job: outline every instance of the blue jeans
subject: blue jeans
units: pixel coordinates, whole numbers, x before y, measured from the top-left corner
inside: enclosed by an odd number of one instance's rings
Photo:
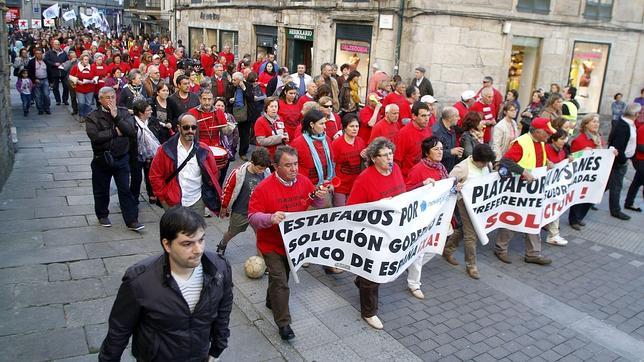
[[[85,117],[92,111],[92,107],[94,98],[94,93],[92,92],[84,93],[76,92],[77,103],[78,103],[79,114],[81,117]]]
[[[49,83],[47,79],[46,79],[36,81],[33,91],[33,94],[36,105],[39,112],[50,112],[50,92]]]
[[[24,114],[27,114],[29,110],[32,98],[32,94],[24,94],[22,93],[20,94],[22,103],[22,107]]]
[[[92,184],[96,215],[98,219],[109,216],[110,188],[110,183],[113,176],[118,192],[118,197],[124,221],[128,226],[138,221],[138,205],[131,192],[129,181],[130,175],[129,156],[126,154],[122,156],[114,159],[113,165],[108,166],[104,160],[103,156],[94,157],[91,163],[92,177]]]

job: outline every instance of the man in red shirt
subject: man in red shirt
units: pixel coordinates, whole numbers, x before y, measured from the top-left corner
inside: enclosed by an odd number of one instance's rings
[[[465,116],[469,110],[476,101],[476,96],[473,90],[465,90],[461,96],[461,100],[452,106],[457,109],[459,114],[459,120],[457,123],[457,127],[462,127],[462,122]]]
[[[500,161],[501,167],[506,169],[515,174],[520,174],[526,183],[530,183],[536,180],[530,171],[535,168],[545,166],[550,163],[547,158],[545,143],[550,135],[555,134],[556,130],[551,126],[549,118],[534,118],[531,124],[529,132],[521,136],[514,141],[506,153]],[[548,265],[552,263],[551,259],[546,258],[541,255],[541,240],[539,234],[524,234],[525,244],[525,254],[524,261],[527,263],[532,263],[540,265]],[[508,249],[509,243],[513,236],[514,232],[506,229],[499,229],[495,246],[495,254],[499,260],[508,264],[512,263],[508,256]]]
[[[214,75],[212,78],[212,92],[215,98],[223,97],[228,99],[227,94],[229,87],[229,82],[227,78],[223,76],[224,69],[223,64],[217,63],[214,66]]]
[[[307,102],[315,101],[315,98],[317,94],[317,86],[315,82],[312,81],[307,84],[306,89],[306,93],[299,98],[297,102],[298,110],[301,113],[304,104]]]
[[[500,91],[493,87],[493,78],[490,76],[485,76],[482,81],[482,87],[476,94],[477,98],[481,94],[483,89],[489,89],[493,91],[493,99],[492,103],[494,106],[497,113],[494,114],[495,120],[498,116],[497,112],[498,113],[500,109],[503,102],[503,96]]]
[[[376,124],[377,120],[381,117],[380,112],[382,108],[382,104],[380,101],[383,99],[375,92],[370,94],[367,98],[367,106],[361,109],[358,114],[358,117],[360,125],[358,135],[362,140],[366,142],[370,140],[373,126]]]
[[[432,132],[430,127],[428,127],[429,117],[429,108],[427,104],[422,102],[415,102],[412,108],[412,121],[400,129],[394,141],[395,145],[394,161],[400,166],[403,177],[406,179],[409,172],[420,160],[422,155],[420,146],[423,140],[431,136]]]
[[[385,117],[378,121],[372,129],[370,137],[368,143],[371,143],[375,138],[380,137],[384,137],[392,141],[393,141],[400,128],[400,125],[398,121],[399,117],[399,107],[395,104],[390,104],[385,107]]]
[[[306,211],[311,205],[321,206],[328,192],[327,187],[321,186],[316,188],[307,177],[298,177],[298,158],[297,151],[289,146],[280,146],[276,149],[274,160],[275,172],[266,178],[258,184],[251,195],[248,208],[249,222],[256,232],[257,240],[257,246],[263,257],[269,273],[266,306],[272,310],[275,322],[279,329],[280,337],[284,340],[290,340],[296,336],[290,326],[291,320],[289,305],[289,294],[288,277],[290,269],[283,240],[280,233],[278,225],[286,218],[286,212]]]
[[[496,124],[496,109],[493,103],[493,90],[489,88],[483,88],[480,99],[474,103],[470,109],[470,111],[479,112],[482,117],[481,123],[485,125],[484,133],[484,137],[483,139],[485,143],[489,143],[491,139],[493,126]]]
[[[399,81],[395,83],[395,91],[387,95],[382,102],[385,107],[390,104],[396,104],[398,107],[400,113],[399,118],[401,120],[402,124],[406,124],[411,118],[411,105],[406,97],[406,85],[403,81]]]
[[[226,64],[233,64],[234,62],[234,54],[230,52],[230,46],[228,45],[224,45],[223,50],[219,55],[221,57],[225,57],[226,59]]]
[[[173,76],[177,69],[177,64],[180,62],[183,57],[183,48],[178,48],[174,50],[174,53],[169,55],[168,57],[169,67]]]

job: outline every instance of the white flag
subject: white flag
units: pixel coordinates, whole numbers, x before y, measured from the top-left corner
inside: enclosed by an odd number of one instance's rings
[[[58,4],[59,3],[57,3],[44,10],[43,13],[43,17],[46,19],[52,19],[58,17],[59,17],[60,12],[60,8]]]
[[[71,9],[73,10],[68,11],[64,13],[63,12],[62,18],[63,16],[64,21],[75,20],[77,19],[75,12],[75,10]]]
[[[82,13],[83,12],[79,13],[84,27],[88,27],[92,24],[92,20],[91,16],[85,15],[86,14]]]

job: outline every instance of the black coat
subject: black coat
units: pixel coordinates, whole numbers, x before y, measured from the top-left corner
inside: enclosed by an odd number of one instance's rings
[[[36,62],[35,57],[29,60],[27,64],[26,68],[28,72],[28,76],[32,81],[35,85],[37,79],[36,78]],[[49,67],[47,67],[47,78],[48,78],[52,77],[50,76]]]
[[[425,77],[424,76],[421,82],[419,87],[420,95],[421,97],[425,95],[432,95],[433,97],[434,93],[433,88],[431,82]],[[414,78],[411,82],[410,84],[414,86],[416,86],[416,79]]]
[[[623,120],[621,119],[616,121],[612,122],[612,126],[611,131],[608,138],[608,145],[613,147],[618,150],[618,154],[615,159],[614,164],[617,165],[622,165],[626,163],[627,159],[625,155],[625,150],[630,138],[630,129],[628,124]]]
[[[200,105],[199,97],[193,93],[188,93],[188,99],[184,102],[179,96],[177,91],[167,99],[167,121],[172,123],[174,131],[177,131],[178,117],[190,109]]]
[[[226,347],[230,332],[228,325],[233,303],[232,282],[232,274],[230,264],[223,258],[216,254],[206,251],[202,256],[201,261],[203,268],[203,290],[192,314],[178,286],[171,274],[167,254],[149,257],[129,268],[125,273],[109,318],[109,330],[100,350],[99,361],[119,361],[131,335],[132,335],[132,353],[138,361],[164,361],[201,362],[206,361],[209,354],[217,358]]]
[[[119,157],[129,152],[130,148],[130,144],[129,139],[136,136],[136,130],[134,124],[134,120],[126,108],[118,107],[116,119],[110,113],[103,111],[99,105],[99,108],[90,113],[86,118],[86,132],[91,141],[91,145],[95,157],[102,157],[105,151],[110,150],[114,157]],[[122,134],[120,137],[114,127],[118,127]]]
[[[58,55],[55,50],[51,49],[51,50],[47,51],[44,56],[44,60],[47,65],[48,76],[50,77],[50,82],[54,78],[59,78],[64,76],[65,74],[64,70],[58,68],[58,66],[54,63],[58,63],[61,65],[68,60],[68,56],[66,52],[63,51]]]

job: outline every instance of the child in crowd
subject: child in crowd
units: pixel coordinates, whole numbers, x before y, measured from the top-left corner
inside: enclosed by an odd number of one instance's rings
[[[34,85],[30,78],[28,76],[28,72],[26,68],[20,71],[18,79],[16,83],[16,88],[19,92],[21,97],[23,111],[24,117],[28,116],[30,106],[32,99],[32,92]]]

